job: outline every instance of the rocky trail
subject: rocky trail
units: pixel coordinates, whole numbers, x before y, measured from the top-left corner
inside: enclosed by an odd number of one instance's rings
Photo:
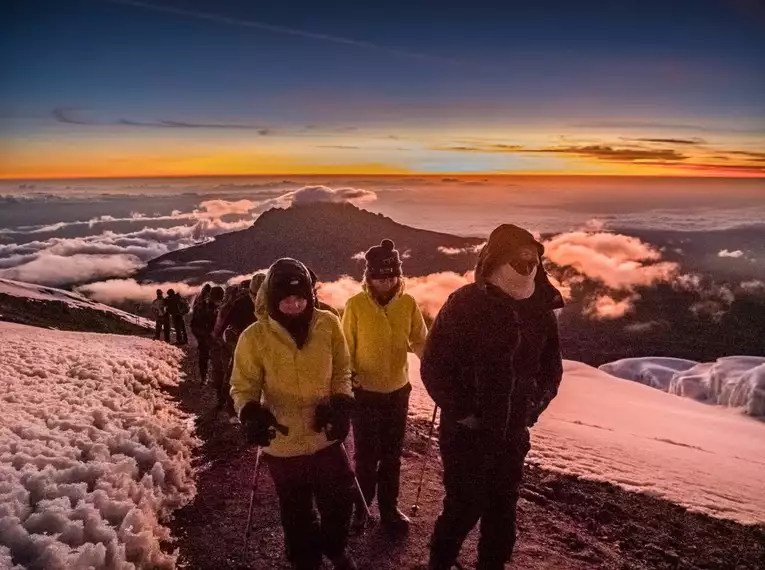
[[[613,485],[583,480],[527,465],[519,508],[519,538],[514,561],[507,567],[526,570],[618,570],[669,569],[760,570],[765,568],[765,528],[743,525],[690,512],[674,504],[642,494],[628,492]],[[177,512],[171,526],[175,540],[168,549],[180,548],[179,567],[195,570],[223,570],[227,569],[278,570],[289,568],[284,557],[276,496],[266,469],[261,470],[253,517],[253,529],[247,554],[242,551],[250,488],[256,453],[254,448],[246,448],[238,426],[229,423],[226,416],[210,415],[215,400],[210,386],[200,386],[194,363],[195,353],[192,347],[186,365],[187,381],[173,392],[183,409],[197,416],[198,436],[204,441],[196,458],[198,495],[192,503]],[[352,552],[362,570],[426,569],[428,541],[442,501],[441,468],[436,443],[430,449],[421,505],[407,538],[393,539],[374,526],[351,540]],[[422,457],[426,447],[427,420],[411,419],[406,442],[402,477],[402,510],[409,511],[414,500]],[[477,535],[474,531],[465,543],[460,562],[465,569],[474,567]]]

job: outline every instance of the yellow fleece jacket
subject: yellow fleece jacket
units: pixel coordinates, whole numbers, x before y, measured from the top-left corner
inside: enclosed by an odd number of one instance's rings
[[[287,457],[312,454],[330,445],[324,433],[313,430],[316,406],[332,394],[352,395],[348,352],[339,319],[331,313],[317,309],[314,314],[307,342],[302,349],[298,348],[291,336],[280,324],[267,315],[265,293],[267,287],[262,287],[256,299],[256,312],[259,320],[250,326],[240,335],[235,352],[230,391],[237,414],[248,401],[262,402],[289,431],[287,435],[278,434],[269,447],[264,448],[264,452],[272,456]]]
[[[410,295],[403,292],[403,283],[394,297],[384,308],[376,301],[365,285],[362,292],[349,299],[345,307],[342,323],[351,358],[351,367],[355,375],[354,386],[367,390],[380,393],[390,393],[403,387],[408,383],[408,371],[407,352],[413,352],[421,357],[427,335],[427,327],[421,312],[414,298]]]

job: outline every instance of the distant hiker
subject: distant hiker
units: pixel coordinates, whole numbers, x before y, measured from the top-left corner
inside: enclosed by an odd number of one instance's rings
[[[228,314],[237,298],[240,291],[238,285],[228,285],[225,289],[223,302],[219,308],[213,335],[216,338],[222,338],[224,328],[224,324]]]
[[[427,334],[426,324],[414,298],[404,291],[401,260],[393,242],[385,238],[380,245],[370,248],[365,254],[366,264],[362,292],[349,299],[345,307],[342,322],[350,353],[356,406],[353,420],[355,451],[355,469],[366,500],[369,505],[377,494],[381,522],[388,530],[403,531],[408,529],[411,520],[398,509],[402,449],[406,428],[409,398],[412,388],[409,382],[407,356],[410,351],[421,357]],[[361,528],[366,525],[366,510],[358,504],[355,512],[354,527]]]
[[[161,289],[156,289],[156,297],[152,304],[152,309],[155,319],[155,331],[154,340],[160,340],[160,334],[162,333],[165,342],[170,342],[170,317],[167,311],[165,298]]]
[[[243,332],[237,344],[231,381],[231,395],[249,441],[264,447],[264,455],[278,495],[287,556],[294,570],[317,570],[322,567],[322,556],[327,555],[336,570],[356,570],[356,565],[346,550],[352,506],[353,474],[341,443],[350,429],[351,388],[348,352],[339,320],[332,314],[315,310],[312,286],[308,272],[303,264],[293,259],[280,259],[271,266],[256,299],[258,321]],[[287,427],[288,433],[273,432],[277,423]],[[314,502],[319,512],[318,521],[314,508]]]
[[[224,293],[223,287],[218,286],[210,288],[205,297],[201,299],[197,297],[194,302],[191,320],[191,330],[196,339],[198,348],[198,359],[200,376],[200,380],[203,385],[206,381],[208,372],[208,365],[210,357],[210,351],[213,340],[212,335],[217,315],[218,308],[223,299]]]
[[[218,339],[215,357],[213,383],[216,390],[217,398],[216,410],[220,411],[227,407],[231,417],[235,417],[233,406],[229,392],[229,381],[233,365],[233,355],[240,335],[249,326],[257,320],[255,312],[255,299],[260,288],[265,279],[265,273],[257,273],[249,280],[244,281],[237,286],[225,315],[216,324]]]
[[[316,300],[316,308],[323,310],[328,311],[340,317],[339,311],[330,305],[318,299],[317,293],[318,277],[314,271],[310,268],[308,268],[309,273],[311,278],[312,287],[314,292],[314,296]]]
[[[462,287],[451,295],[435,320],[422,360],[421,375],[426,389],[441,410],[440,438],[445,494],[443,509],[436,523],[432,539],[429,570],[446,570],[451,568],[469,531],[481,520],[477,568],[481,570],[502,569],[512,554],[516,538],[516,509],[525,456],[530,449],[529,430],[557,393],[562,374],[557,321],[553,310],[564,306],[561,294],[552,286],[541,264],[544,248],[528,231],[505,223],[494,230],[479,256],[475,274],[476,282]]]
[[[192,303],[191,312],[193,313],[199,303],[208,299],[212,288],[212,284],[206,283],[202,288],[199,293],[194,299]]]
[[[166,305],[167,311],[172,321],[173,326],[175,330],[176,344],[181,345],[185,345],[188,341],[184,317],[189,311],[188,303],[178,294],[173,289],[169,289],[167,294]]]

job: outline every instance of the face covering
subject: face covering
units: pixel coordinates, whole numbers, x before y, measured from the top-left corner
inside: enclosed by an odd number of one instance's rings
[[[508,263],[504,263],[495,269],[488,281],[501,289],[508,295],[514,299],[519,300],[529,299],[533,294],[535,290],[535,277],[539,266],[535,266],[529,275],[523,275],[519,273]]]

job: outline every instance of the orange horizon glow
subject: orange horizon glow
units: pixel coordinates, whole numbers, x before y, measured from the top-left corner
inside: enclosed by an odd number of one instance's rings
[[[599,143],[571,143],[566,147],[530,138],[525,145],[499,145],[493,140],[435,146],[427,136],[411,137],[406,149],[386,146],[376,138],[341,139],[336,146],[290,140],[274,141],[271,145],[251,146],[249,141],[220,140],[220,146],[203,139],[181,140],[100,140],[69,146],[65,140],[0,141],[0,180],[148,178],[215,176],[341,176],[345,175],[448,176],[618,176],[641,177],[755,178],[765,178],[765,156],[749,141],[744,145],[713,143],[687,144],[673,147],[669,144],[623,143],[616,137],[605,138]]]
[[[169,174],[101,175],[91,174],[83,175],[71,174],[61,175],[49,174],[34,176],[17,176],[0,174],[0,180],[7,181],[62,180],[118,180],[214,178],[291,177],[308,178],[319,176],[346,177],[355,176],[386,177],[416,176],[423,178],[436,178],[451,177],[463,179],[502,177],[532,177],[627,178],[667,178],[734,179],[765,179],[765,173],[743,173],[739,172],[707,173],[699,172],[692,174],[685,172],[659,173],[617,173],[569,172],[535,172],[531,171],[499,172],[423,172],[401,171],[372,172],[365,170],[353,171],[349,170],[336,172],[322,171],[288,172],[271,172],[233,173],[224,172],[212,174]]]

